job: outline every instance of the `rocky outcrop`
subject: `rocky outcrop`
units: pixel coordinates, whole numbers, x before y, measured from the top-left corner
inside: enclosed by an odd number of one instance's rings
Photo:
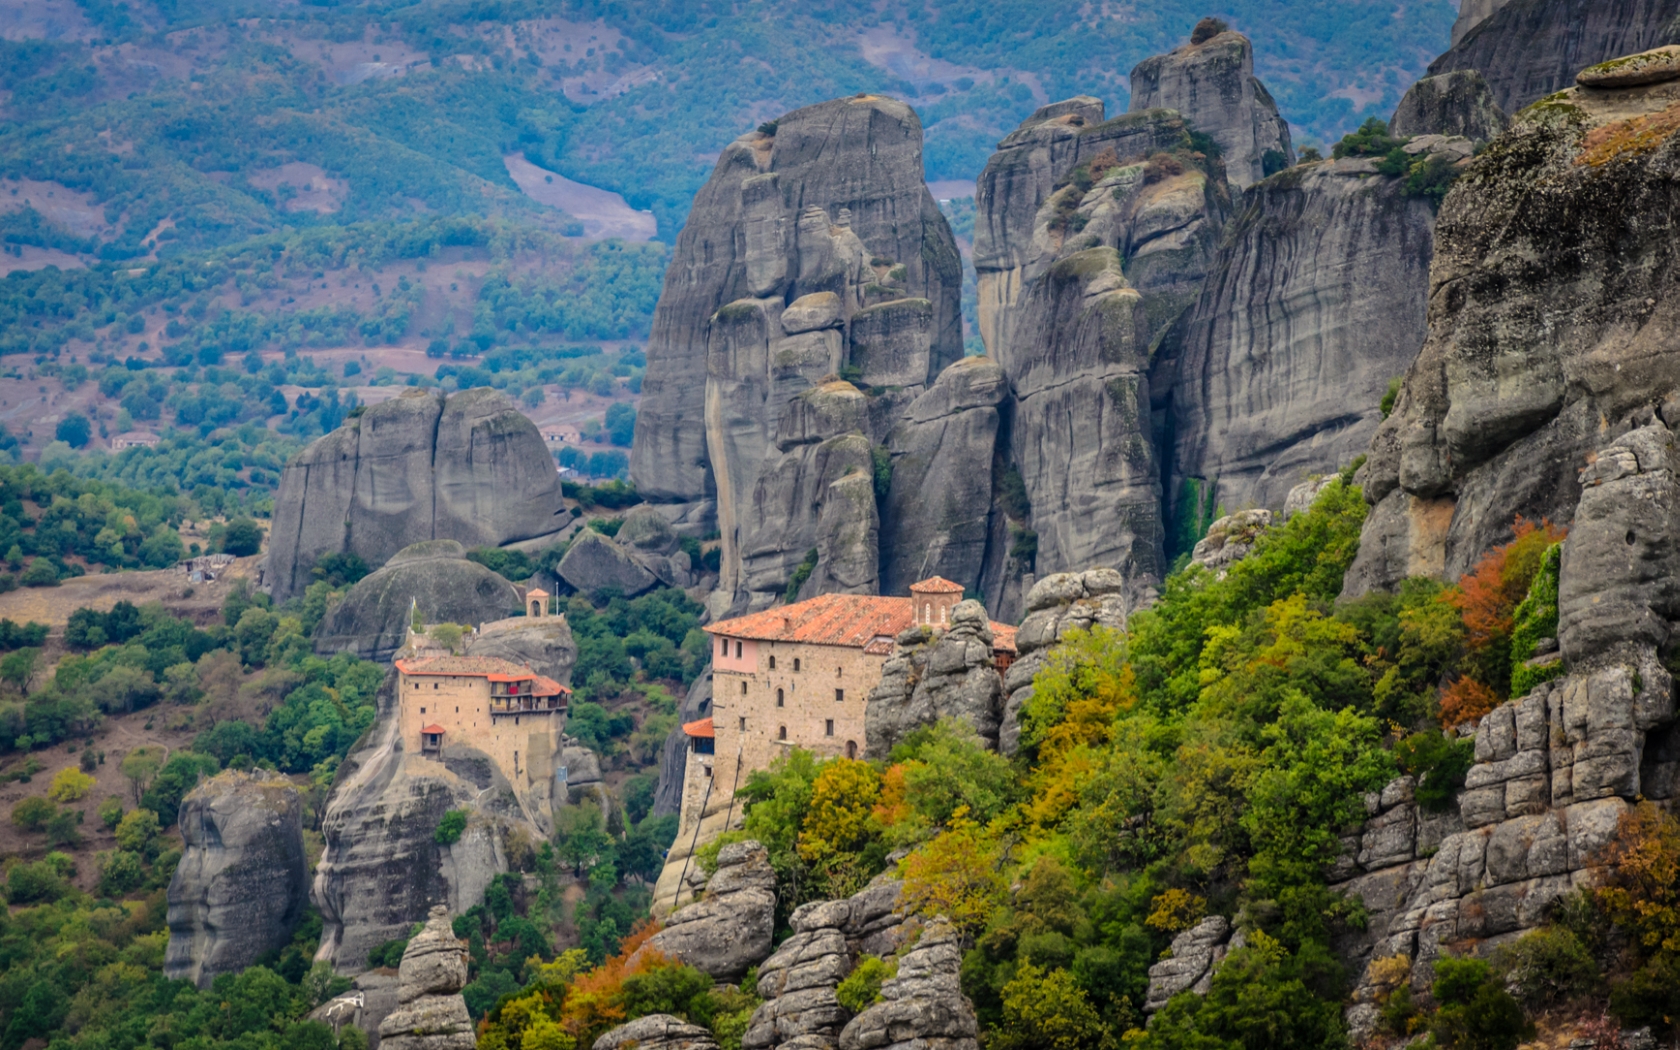
[[[1264,509],[1253,509],[1225,516],[1212,523],[1203,539],[1197,542],[1191,553],[1190,564],[1200,566],[1222,579],[1231,565],[1245,557],[1252,551],[1259,535],[1272,525],[1272,513]]]
[[[915,946],[900,959],[896,976],[882,982],[879,1001],[851,1019],[839,1035],[839,1050],[913,1050],[934,1046],[946,1050],[977,1050],[977,1023],[971,1002],[962,994],[959,977],[963,953],[956,933],[943,922],[925,928]]]
[[[691,685],[678,712],[678,724],[668,735],[661,751],[658,783],[651,813],[656,816],[679,813],[681,806],[689,739],[681,726],[707,717],[711,706],[712,675],[709,671],[698,676]]]
[[[459,915],[481,901],[489,882],[507,867],[503,838],[513,828],[537,841],[548,837],[543,811],[548,782],[518,790],[503,778],[496,763],[482,752],[461,745],[446,747],[438,760],[402,752],[397,728],[395,687],[396,673],[390,672],[378,695],[379,717],[371,731],[342,764],[321,823],[325,849],[316,867],[310,896],[322,915],[324,927],[318,956],[342,970],[364,969],[369,949],[402,936],[437,904]],[[439,820],[450,809],[466,809],[471,816],[459,841],[441,846],[434,837]]]
[[[1242,189],[1294,164],[1295,157],[1288,128],[1268,91],[1253,74],[1253,47],[1248,38],[1213,19],[1204,19],[1196,28],[1190,42],[1167,54],[1146,59],[1131,71],[1131,113],[1157,109],[1174,109],[1197,131],[1208,136],[1218,145],[1229,182]]]
[[[470,1050],[477,1045],[473,1025],[461,992],[468,978],[468,956],[466,943],[454,936],[447,907],[433,907],[425,927],[409,941],[399,966],[397,995],[399,1006],[379,1023],[380,1045],[386,1050]]]
[[[556,570],[561,579],[581,594],[594,596],[610,590],[624,597],[635,597],[658,586],[658,577],[629,552],[604,534],[593,529],[585,529],[572,541]]]
[[[1430,134],[1463,137],[1478,143],[1488,141],[1504,130],[1509,120],[1495,100],[1484,78],[1472,68],[1424,78],[1413,84],[1402,98],[1389,124],[1390,134],[1399,138]]]
[[[1003,704],[1002,682],[993,659],[994,635],[984,607],[979,601],[969,600],[957,603],[951,610],[949,630],[909,627],[897,637],[894,651],[883,666],[881,682],[869,694],[865,718],[868,757],[884,759],[911,732],[949,718],[965,721],[987,746],[996,749]]]
[[[833,1047],[851,1015],[836,999],[836,988],[853,967],[845,930],[850,918],[849,900],[808,903],[797,909],[789,919],[793,932],[758,969],[758,995],[766,1001],[756,1009],[742,1038],[742,1050],[768,1050],[797,1040],[805,1047]]]
[[[1161,1010],[1174,995],[1187,990],[1206,995],[1214,972],[1226,954],[1243,946],[1244,940],[1241,930],[1233,934],[1229,920],[1222,916],[1214,915],[1202,919],[1198,924],[1175,935],[1165,957],[1150,966],[1148,987],[1144,1010],[1149,1013]]]
[[[1120,573],[1110,568],[1098,568],[1079,573],[1058,573],[1037,581],[1026,597],[1027,614],[1016,635],[1017,658],[1006,671],[1003,684],[1007,697],[999,730],[999,751],[1012,755],[1019,749],[1021,709],[1033,694],[1033,679],[1053,657],[1056,645],[1074,630],[1088,631],[1097,626],[1117,630],[1124,627],[1129,613],[1153,601],[1153,592],[1146,592],[1135,602],[1127,597],[1128,585]]]
[[[1612,434],[1630,428],[1655,405],[1671,403],[1680,373],[1680,298],[1671,291],[1678,272],[1668,233],[1680,209],[1680,190],[1671,175],[1680,150],[1664,112],[1680,99],[1680,79],[1616,91],[1577,87],[1526,112],[1476,160],[1442,205],[1430,286],[1427,338],[1400,389],[1393,413],[1378,429],[1360,480],[1373,506],[1344,592],[1353,596],[1419,573],[1458,578],[1487,550],[1505,539],[1514,516],[1563,522],[1572,518],[1582,490],[1576,468]],[[1524,6],[1515,1],[1489,24]],[[1511,259],[1535,260],[1512,272]]]
[[[1459,24],[1465,24],[1464,12],[1487,14],[1460,33],[1455,25],[1452,48],[1432,63],[1428,71],[1431,76],[1456,70],[1477,70],[1487,80],[1497,104],[1510,114],[1549,94],[1573,86],[1576,73],[1585,67],[1676,41],[1674,20],[1680,16],[1680,0],[1467,0]]]
[[[1381,420],[1380,403],[1391,380],[1403,374],[1423,340],[1435,216],[1427,200],[1407,195],[1404,178],[1378,175],[1374,161],[1350,158],[1296,167],[1253,188],[1232,223],[1199,298],[1156,367],[1157,406],[1164,419],[1163,442],[1171,446],[1170,516],[1178,550],[1193,542],[1216,507],[1280,507],[1287,491],[1308,475],[1337,470],[1364,451]],[[1454,162],[1469,156],[1469,144],[1462,140],[1428,141]]]
[[[265,774],[249,775],[230,769],[197,786],[183,798],[178,821],[184,848],[168,889],[169,943],[163,966],[167,978],[188,980],[205,989],[219,974],[240,972],[266,953],[285,947],[307,904],[307,867],[301,825],[301,802],[296,788],[284,779]]]
[[[906,594],[910,583],[936,575],[974,586],[988,567],[988,553],[999,544],[992,480],[993,460],[1010,390],[1006,374],[990,357],[968,357],[942,372],[934,384],[911,404],[887,441],[891,451],[891,482],[881,516],[889,526],[882,531],[880,594]]]
[[[709,1029],[685,1022],[668,1014],[647,1015],[612,1029],[598,1037],[593,1044],[593,1050],[716,1050],[717,1045]]]
[[[524,666],[563,685],[571,685],[572,671],[577,662],[578,650],[569,625],[563,615],[538,617],[515,617],[487,623],[465,640],[464,655],[500,658]]]
[[[453,540],[431,540],[414,544],[396,553],[382,568],[357,582],[319,624],[314,639],[315,652],[324,656],[347,651],[365,659],[388,661],[405,642],[416,606],[426,623],[455,623],[472,626],[501,619],[520,606],[520,595],[504,577],[465,558],[465,547]]]
[[[827,454],[805,447],[795,454],[785,438],[793,400],[845,372],[869,389],[859,443],[864,451],[881,442],[908,402],[962,353],[959,315],[960,265],[953,236],[923,181],[921,124],[909,106],[881,95],[861,95],[801,109],[765,124],[725,147],[678,240],[654,320],[632,459],[632,475],[643,495],[661,503],[714,504],[722,540],[721,605],[747,608],[748,596],[779,592],[822,532],[835,549],[822,587],[865,586],[863,561],[872,577],[877,550],[862,558],[877,511],[853,482],[832,495],[830,521],[815,509],[801,509],[785,551],[767,546],[763,478],[807,470]],[[818,445],[845,432],[804,429],[793,443]],[[807,477],[820,497],[844,474],[821,475]],[[849,447],[842,458],[849,467],[857,458]]]
[[[664,919],[664,928],[648,940],[647,946],[703,971],[720,981],[736,980],[770,953],[774,923],[776,878],[764,846],[752,840],[725,845],[718,853],[716,871],[707,883],[703,899],[676,910]]]
[[[537,429],[501,392],[481,387],[444,398],[418,389],[373,406],[300,452],[283,470],[277,494],[264,582],[278,602],[302,592],[312,581],[310,570],[322,554],[352,552],[371,565],[380,565],[403,548],[423,540],[452,539],[474,548],[554,537],[572,521],[565,509],[554,461]]]
[[[1671,430],[1657,422],[1632,431],[1598,451],[1581,473],[1582,494],[1563,550],[1559,578],[1559,636],[1567,676],[1541,684],[1482,718],[1475,732],[1475,764],[1468,773],[1454,813],[1434,818],[1414,805],[1408,777],[1366,802],[1373,817],[1344,851],[1341,874],[1357,873],[1339,888],[1362,898],[1372,915],[1367,935],[1345,947],[1356,960],[1407,957],[1415,988],[1428,986],[1431,961],[1446,951],[1485,953],[1545,921],[1550,906],[1562,895],[1596,880],[1600,851],[1613,837],[1627,806],[1640,799],[1668,800],[1680,789],[1680,753],[1674,748],[1675,682],[1659,658],[1680,608],[1675,546],[1680,534],[1680,462]],[[1356,1035],[1369,1031],[1375,1020],[1377,990],[1367,976],[1348,1015]]]

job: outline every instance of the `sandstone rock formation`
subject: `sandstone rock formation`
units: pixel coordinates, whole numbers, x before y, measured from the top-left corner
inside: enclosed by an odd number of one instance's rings
[[[1357,961],[1407,957],[1416,989],[1428,985],[1431,961],[1445,951],[1486,953],[1545,920],[1550,905],[1572,889],[1595,882],[1600,851],[1614,835],[1621,815],[1637,799],[1667,800],[1680,791],[1680,752],[1674,747],[1675,683],[1658,656],[1680,611],[1675,544],[1680,537],[1680,460],[1671,430],[1651,422],[1602,447],[1580,474],[1581,494],[1559,568],[1559,633],[1567,674],[1497,708],[1479,721],[1474,758],[1454,813],[1433,817],[1417,808],[1405,777],[1366,803],[1373,816],[1356,841],[1346,843],[1340,874],[1353,876],[1338,888],[1361,897],[1372,915],[1367,933],[1345,947]],[[1376,1019],[1375,989],[1367,976],[1348,1014],[1356,1038],[1370,1030]]]
[[[1486,16],[1460,34],[1455,26],[1452,48],[1433,62],[1428,71],[1431,76],[1456,70],[1474,69],[1485,77],[1500,108],[1512,114],[1540,98],[1573,85],[1577,71],[1594,64],[1674,42],[1674,19],[1680,15],[1680,0],[1620,0],[1611,4],[1596,0],[1466,0],[1474,14],[1490,8]]]
[[[572,521],[565,511],[554,461],[536,428],[501,392],[481,387],[446,397],[415,389],[372,407],[301,451],[283,470],[276,499],[271,542],[264,580],[278,602],[300,593],[312,582],[309,573],[320,555],[350,552],[377,566],[405,547],[423,540],[454,539],[470,546],[494,546],[555,536]]]
[[[836,999],[836,988],[853,967],[845,932],[850,916],[849,900],[808,903],[794,912],[790,919],[793,932],[758,969],[758,994],[766,1001],[756,1009],[742,1038],[742,1050],[769,1050],[799,1040],[803,1046],[833,1046],[851,1015]]]
[[[658,586],[659,578],[628,551],[608,537],[594,529],[584,529],[572,542],[556,570],[562,580],[582,594],[595,595],[610,589],[625,597],[635,597]]]
[[[884,758],[911,732],[946,719],[963,719],[988,746],[996,749],[1003,704],[1003,687],[993,659],[994,635],[983,604],[969,599],[952,607],[949,630],[940,631],[919,627],[908,628],[898,636],[894,651],[883,666],[881,681],[869,695],[865,718],[868,758]]]
[[[447,907],[433,907],[425,927],[408,942],[398,970],[398,1008],[383,1019],[379,1024],[380,1044],[386,1050],[471,1050],[477,1045],[473,1025],[460,990],[467,984],[468,957],[465,943],[454,936]]]
[[[821,533],[834,548],[827,588],[872,585],[877,551],[865,552],[878,511],[855,482],[827,491],[845,472],[823,473],[829,439],[844,439],[837,463],[848,468],[883,438],[909,401],[962,353],[958,304],[961,268],[950,229],[923,183],[920,122],[908,105],[882,96],[862,95],[796,110],[728,144],[696,201],[678,243],[654,320],[631,472],[645,497],[697,507],[712,500],[723,543],[720,601],[727,607],[747,606],[779,591]],[[793,474],[832,509],[800,508],[785,549],[775,549],[761,512],[766,508],[765,476],[787,484]],[[807,413],[792,402],[846,370],[871,390],[866,402],[836,416],[819,406]],[[843,422],[861,432],[811,426]]]
[[[1345,593],[1355,595],[1421,573],[1456,579],[1486,550],[1505,539],[1514,515],[1567,523],[1581,494],[1577,469],[1610,433],[1633,426],[1634,415],[1672,397],[1680,370],[1674,335],[1680,320],[1680,299],[1668,291],[1677,274],[1667,228],[1680,203],[1669,168],[1680,155],[1680,141],[1663,134],[1640,136],[1655,115],[1680,100],[1680,79],[1617,91],[1577,87],[1521,115],[1514,127],[1479,157],[1442,206],[1430,287],[1427,339],[1401,386],[1393,413],[1377,431],[1361,480],[1373,507]],[[1514,257],[1537,261],[1515,276],[1507,268]],[[1526,7],[1516,0],[1488,24]]]
[[[1167,956],[1150,966],[1148,988],[1144,1011],[1152,1013],[1159,1010],[1176,994],[1187,989],[1203,995],[1208,990],[1215,970],[1228,952],[1244,946],[1242,932],[1232,933],[1229,919],[1214,914],[1203,919],[1196,925],[1177,934],[1173,939]]]
[[[170,940],[163,965],[167,978],[188,980],[205,989],[219,974],[240,972],[264,954],[286,946],[307,904],[307,869],[301,823],[301,803],[296,788],[283,778],[228,770],[199,785],[183,798],[178,819],[184,848],[168,890]]]
[[[1101,567],[1078,573],[1061,573],[1048,576],[1036,582],[1026,597],[1027,614],[1016,635],[1017,657],[1005,673],[1004,686],[1007,695],[998,737],[999,751],[1012,755],[1019,749],[1021,709],[1033,694],[1033,678],[1053,656],[1055,646],[1074,630],[1089,630],[1095,626],[1113,629],[1124,628],[1129,613],[1153,600],[1153,591],[1143,594],[1136,605],[1127,597],[1128,583],[1116,569]]]
[[[1253,509],[1225,516],[1212,523],[1203,539],[1197,542],[1191,553],[1190,564],[1199,565],[1222,579],[1230,566],[1250,553],[1259,537],[1272,523],[1271,511],[1262,509]]]
[[[703,971],[720,981],[736,980],[770,953],[774,922],[776,878],[764,846],[752,840],[725,845],[719,852],[716,871],[707,883],[704,898],[677,910],[664,919],[664,926],[646,945]]]
[[[1433,134],[1463,137],[1479,143],[1490,140],[1506,128],[1509,119],[1494,100],[1490,89],[1481,74],[1472,69],[1454,71],[1422,79],[1413,84],[1402,98],[1389,124],[1390,134],[1399,137]]]
[[[1276,507],[1304,475],[1334,471],[1364,451],[1382,418],[1378,407],[1390,382],[1407,369],[1423,340],[1435,216],[1426,200],[1406,195],[1403,178],[1378,176],[1373,160],[1349,158],[1297,167],[1252,189],[1243,212],[1233,220],[1199,298],[1155,368],[1158,407],[1165,417],[1163,442],[1171,445],[1169,511],[1179,550],[1195,539],[1215,508]],[[1440,150],[1454,150],[1454,142],[1436,140]],[[1468,143],[1450,156],[1468,155]]]
[[[315,651],[324,656],[346,651],[366,659],[386,661],[405,643],[415,607],[427,623],[457,623],[470,626],[503,618],[520,606],[519,594],[506,579],[483,566],[465,559],[465,548],[455,540],[432,540],[415,543],[396,553],[382,568],[357,582],[319,624],[314,639]]]
[[[1131,113],[1157,109],[1176,109],[1196,131],[1209,136],[1219,147],[1230,184],[1243,189],[1296,162],[1288,128],[1270,94],[1253,73],[1253,47],[1246,36],[1226,29],[1214,19],[1205,19],[1196,28],[1190,42],[1167,54],[1146,59],[1131,71]]]
[[[578,650],[569,625],[563,616],[523,617],[493,621],[465,639],[464,655],[502,658],[529,667],[536,672],[563,685],[571,685],[572,671],[577,662]]]
[[[315,871],[310,897],[322,913],[324,928],[318,956],[341,970],[363,969],[369,949],[403,935],[440,903],[459,914],[480,902],[490,881],[507,867],[503,841],[507,828],[518,828],[536,840],[547,837],[543,806],[550,784],[510,785],[487,755],[466,746],[449,746],[437,760],[402,752],[396,724],[395,671],[391,671],[378,696],[379,718],[361,746],[344,760],[321,823],[325,849]],[[450,809],[467,809],[471,816],[462,837],[452,845],[439,845],[433,837],[440,818]]]
[[[880,993],[882,1000],[851,1019],[840,1033],[839,1050],[913,1050],[924,1047],[937,1047],[943,1050],[977,1050],[977,1023],[971,1002],[962,994],[959,977],[962,953],[957,934],[943,922],[925,928],[915,946],[900,959],[897,974],[883,982]]]
[[[716,1050],[716,1043],[709,1029],[687,1023],[668,1014],[647,1015],[612,1029],[598,1037],[593,1044],[593,1050]]]

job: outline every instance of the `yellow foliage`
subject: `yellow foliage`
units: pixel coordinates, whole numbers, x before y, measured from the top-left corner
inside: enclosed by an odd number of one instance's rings
[[[1380,995],[1385,995],[1409,980],[1411,975],[1412,963],[1410,956],[1402,954],[1376,959],[1371,962],[1367,971],[1367,980]]]
[[[873,810],[881,793],[881,777],[868,762],[837,757],[823,769],[813,783],[811,802],[802,826],[797,849],[803,859],[814,863],[837,854],[852,852],[866,840],[876,828]]]
[[[80,771],[77,767],[70,766],[62,769],[54,776],[48,791],[49,798],[59,803],[70,803],[78,801],[85,797],[96,785],[93,777]]]
[[[1170,888],[1152,900],[1151,909],[1145,921],[1146,925],[1170,934],[1191,928],[1206,914],[1206,900],[1179,888]]]
[[[944,917],[970,938],[981,930],[1007,891],[1002,848],[960,809],[948,829],[900,862],[900,874],[903,881],[903,905],[909,911],[931,917]]]
[[[1646,951],[1672,953],[1680,950],[1680,822],[1650,802],[1642,802],[1621,816],[1617,835],[1598,860],[1609,865],[1613,873],[1609,884],[1598,890],[1599,901],[1613,922],[1632,932]]]
[[[879,800],[872,809],[875,819],[886,827],[891,827],[911,817],[914,812],[908,801],[906,781],[906,763],[900,763],[892,765],[882,774]]]

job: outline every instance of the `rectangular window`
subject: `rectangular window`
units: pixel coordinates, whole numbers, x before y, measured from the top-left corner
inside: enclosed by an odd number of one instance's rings
[[[425,714],[426,712],[426,708],[422,706],[419,710],[421,714]]]
[[[721,655],[726,657],[728,654],[728,646],[729,644],[727,639],[720,639],[720,647],[719,651]]]
[[[768,665],[769,669],[774,670],[776,667],[776,659],[774,655],[768,657]]]
[[[835,691],[835,698],[837,702],[844,702],[844,689],[837,689]]]
[[[825,735],[831,737],[834,735],[834,719],[828,719],[825,723]]]
[[[743,657],[743,653],[744,651],[742,642],[737,641],[735,646],[736,650],[735,654],[738,659]]]
[[[796,657],[793,663],[793,671],[797,673],[801,668],[801,659]]]
[[[746,720],[744,716],[739,718],[738,725],[739,730],[744,732],[746,729]]]

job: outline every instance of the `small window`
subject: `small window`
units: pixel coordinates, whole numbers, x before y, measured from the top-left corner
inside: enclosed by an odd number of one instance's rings
[[[836,677],[843,677],[843,668],[838,666],[836,668]]]
[[[744,695],[748,692],[747,682],[743,680],[740,684],[741,684],[740,692]]]
[[[800,671],[801,667],[801,659],[796,657],[793,663],[793,671],[796,673]]]
[[[776,669],[776,659],[774,655],[768,656],[768,668],[772,670]]]
[[[438,683],[434,683],[434,690],[436,690],[440,688],[440,684]]]
[[[426,714],[426,709],[423,705],[418,711],[422,714]]]
[[[457,706],[455,710],[455,713],[459,714],[459,707]]]
[[[712,770],[710,766],[703,766],[705,778],[710,778],[712,775]]]
[[[825,723],[825,735],[831,737],[834,735],[834,719],[828,719]]]
[[[744,732],[746,729],[746,718],[743,716],[738,718],[738,726],[739,730]]]
[[[778,739],[784,741],[788,739],[787,729],[785,725],[778,728]]]
[[[782,688],[778,688],[776,692],[776,707],[784,707],[784,691]]]
[[[743,657],[743,643],[737,640],[735,647],[736,651],[735,654],[738,659]]]
[[[857,753],[857,746],[856,742],[852,740],[848,740],[845,749],[845,754],[848,759],[856,759]]]
[[[844,689],[837,689],[835,691],[835,696],[836,702],[843,702],[845,698]]]
[[[723,657],[728,655],[728,639],[720,639],[720,645],[719,652]]]

